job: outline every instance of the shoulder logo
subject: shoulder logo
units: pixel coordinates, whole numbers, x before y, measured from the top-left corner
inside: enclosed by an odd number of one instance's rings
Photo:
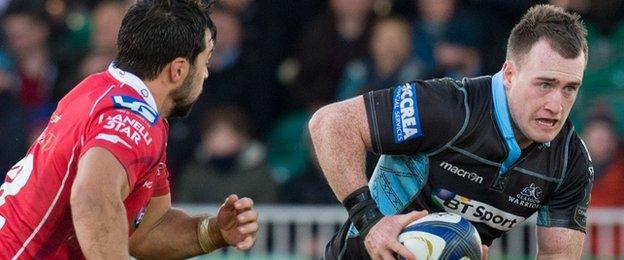
[[[417,137],[422,136],[422,131],[419,116],[415,83],[406,83],[406,84],[396,87],[394,91],[393,100],[393,110],[392,114],[393,128],[395,143],[399,143]]]
[[[115,109],[116,108],[128,109],[141,116],[147,120],[151,125],[155,124],[159,117],[158,113],[150,106],[146,103],[138,99],[128,96],[113,96],[113,101]]]
[[[532,209],[536,209],[540,207],[542,192],[542,188],[532,183],[527,187],[526,187],[519,193],[515,196],[509,196],[508,200],[513,203],[524,207]]]

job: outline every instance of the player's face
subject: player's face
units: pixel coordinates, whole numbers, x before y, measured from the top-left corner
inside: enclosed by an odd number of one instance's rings
[[[543,39],[534,44],[531,50],[518,65],[508,61],[503,68],[504,78],[510,113],[515,124],[516,138],[520,146],[524,148],[532,142],[549,142],[555,138],[563,126],[575,101],[583,76],[585,65],[585,53],[573,59],[566,59],[552,49],[547,41]]]
[[[172,91],[170,95],[174,102],[174,106],[170,115],[172,117],[182,117],[188,115],[193,105],[199,97],[203,89],[203,81],[208,78],[208,63],[211,57],[214,47],[214,43],[211,38],[211,34],[209,30],[206,30],[205,38],[206,44],[205,50],[198,54],[194,64],[190,68],[189,72],[180,87]]]

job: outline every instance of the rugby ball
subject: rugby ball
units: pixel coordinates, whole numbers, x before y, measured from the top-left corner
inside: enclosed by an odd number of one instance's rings
[[[399,242],[405,246],[420,260],[448,259],[457,260],[469,259],[480,260],[482,255],[481,248],[481,239],[475,227],[467,220],[456,214],[443,212],[445,213],[433,213],[426,216],[411,223],[403,229],[398,238]]]

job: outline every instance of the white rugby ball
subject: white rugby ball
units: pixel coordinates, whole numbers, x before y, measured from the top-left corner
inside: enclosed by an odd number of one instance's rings
[[[455,260],[460,260],[469,259],[480,260],[482,255],[481,248],[481,239],[475,227],[467,220],[456,214],[443,212],[445,213],[433,213],[415,221],[406,226],[397,239],[404,245],[420,260],[448,259]]]

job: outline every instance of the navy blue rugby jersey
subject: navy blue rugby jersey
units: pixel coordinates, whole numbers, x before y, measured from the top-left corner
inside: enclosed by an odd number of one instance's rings
[[[383,154],[368,185],[383,214],[394,214],[426,209],[432,212],[448,211],[459,214],[473,223],[479,232],[484,244],[491,245],[492,241],[524,221],[537,211],[539,226],[568,228],[586,232],[586,215],[593,179],[591,160],[582,141],[577,135],[571,122],[567,120],[560,133],[550,143],[535,143],[522,150],[515,141],[501,74],[458,81],[450,79],[438,79],[406,83],[393,88],[367,93],[364,97],[374,152]],[[358,235],[351,227],[350,236]]]

